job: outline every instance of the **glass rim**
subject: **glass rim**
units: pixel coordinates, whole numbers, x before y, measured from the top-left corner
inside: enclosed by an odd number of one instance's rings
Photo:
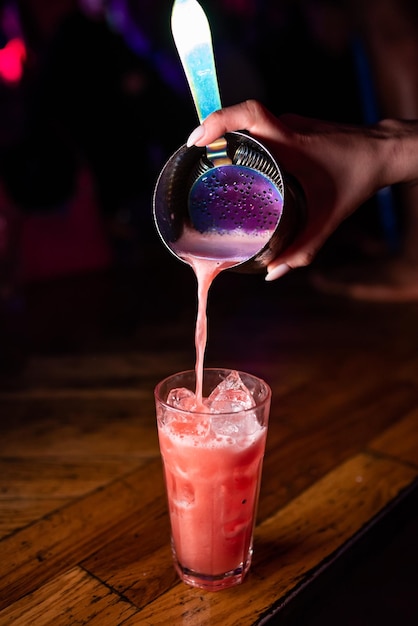
[[[154,388],[154,395],[157,401],[163,406],[168,409],[173,409],[181,413],[188,414],[192,413],[198,415],[210,415],[213,419],[227,415],[237,416],[258,410],[271,401],[272,391],[270,386],[265,380],[258,376],[245,371],[233,368],[219,367],[205,367],[203,370],[203,383],[205,376],[205,372],[224,372],[229,373],[236,371],[239,375],[243,374],[250,377],[261,384],[265,390],[265,395],[261,401],[252,407],[233,412],[229,411],[214,413],[207,411],[202,411],[190,410],[174,407],[166,402],[166,400],[162,398],[160,393],[161,387],[171,379],[178,376],[187,375],[197,375],[194,369],[183,370],[172,374],[159,381]]]

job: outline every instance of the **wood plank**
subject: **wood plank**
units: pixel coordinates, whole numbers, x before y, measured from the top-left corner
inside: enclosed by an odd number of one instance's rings
[[[20,458],[0,458],[0,538],[9,534],[68,504],[71,500],[87,494],[101,487],[132,470],[140,464],[139,459],[95,457],[93,458],[37,456]]]
[[[81,562],[83,568],[131,601],[138,608],[144,607],[179,583],[178,577],[173,566],[171,553],[169,523],[166,507],[156,506],[149,508],[147,516],[136,517],[136,522],[129,527],[110,544],[97,551],[87,559]]]
[[[327,560],[359,531],[373,516],[377,514],[411,482],[417,473],[410,467],[384,459],[374,458],[367,455],[357,455],[323,478],[276,514],[258,526],[255,535],[255,552],[253,565],[246,581],[241,586],[218,593],[207,593],[179,584],[144,608],[139,614],[141,624],[152,626],[187,621],[188,626],[205,626],[215,623],[227,626],[250,626],[273,606],[277,607],[297,587],[306,584],[318,566],[325,565]],[[126,626],[132,626],[139,621],[128,620]]]
[[[4,538],[11,533],[28,525],[61,507],[68,505],[72,499],[54,498],[45,497],[43,498],[33,498],[27,495],[23,498],[16,498],[12,497],[7,499],[2,496],[0,500],[0,540]]]
[[[412,465],[418,468],[418,408],[414,409],[402,420],[372,440],[369,449],[392,456],[404,462]]]
[[[129,599],[138,607],[142,607],[178,583],[178,578],[173,566],[172,561],[170,542],[170,531],[167,506],[164,500],[157,503],[152,503],[142,515],[136,517],[130,527],[126,525],[122,533],[112,541],[81,562],[82,567]]]
[[[98,490],[43,518],[34,524],[0,541],[0,608],[4,607],[81,561],[137,524],[140,519],[147,518],[149,510],[155,511],[150,505],[161,509],[165,504],[161,462],[159,458],[145,463],[144,466]]]
[[[277,408],[273,406],[268,435],[262,482],[262,496],[260,500],[260,517],[264,518],[274,513],[278,506],[282,506],[320,478],[358,451],[366,448],[368,444],[382,430],[399,421],[418,404],[417,391],[408,385],[389,383],[382,387],[372,385],[369,389],[363,387],[360,391],[348,388],[344,396],[338,386],[335,391],[330,390],[328,394],[321,393],[310,400],[305,397],[312,392],[300,393],[295,396],[276,399]],[[310,407],[309,411],[303,408],[304,401]]]
[[[148,388],[152,390],[160,378],[178,370],[186,360],[181,351],[175,352],[171,349],[166,352],[162,346],[158,351],[134,350],[127,350],[125,345],[124,350],[119,352],[98,352],[63,355],[36,355],[30,356],[18,378],[0,390],[0,398],[36,395],[43,395],[54,390],[61,395],[71,390],[91,394],[97,389],[104,394],[123,389],[129,394],[141,393],[141,389]],[[186,353],[188,365],[193,366],[189,353]]]
[[[1,418],[0,423],[0,454],[4,456],[50,456],[67,458],[72,455],[79,456],[89,456],[93,453],[97,456],[113,456],[149,457],[159,455],[153,396],[151,390],[141,388],[133,394],[120,392],[113,398],[101,392],[76,393],[69,390],[56,396],[44,391],[41,395],[36,397],[21,395],[0,399]]]
[[[135,469],[139,463],[138,459],[108,458],[98,456],[93,458],[73,457],[48,457],[0,458],[0,506],[3,499],[14,497],[54,497],[63,499],[82,496],[102,486]]]
[[[38,626],[68,626],[72,624],[88,624],[92,626],[121,625],[130,617],[136,618],[137,610],[123,598],[78,567],[76,567],[57,577],[0,612],[0,622],[2,626],[27,626],[31,624]]]

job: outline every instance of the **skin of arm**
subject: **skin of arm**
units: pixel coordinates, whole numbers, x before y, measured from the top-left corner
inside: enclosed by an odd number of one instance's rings
[[[239,104],[224,108],[211,114],[190,135],[187,145],[205,146],[228,132],[246,130],[268,148],[280,166],[298,180],[306,196],[307,213],[305,226],[288,249],[270,263],[267,269],[266,280],[271,281],[285,274],[288,270],[310,264],[323,244],[339,225],[343,221],[381,188],[401,182],[418,185],[418,121],[388,119],[371,126],[359,126],[334,123],[288,114],[276,117],[258,101],[249,100]]]

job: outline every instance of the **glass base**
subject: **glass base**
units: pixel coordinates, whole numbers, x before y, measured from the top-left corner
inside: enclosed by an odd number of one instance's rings
[[[250,567],[252,554],[251,549],[245,562],[233,570],[217,575],[210,575],[198,573],[191,569],[182,566],[176,558],[175,554],[173,555],[175,568],[181,580],[185,583],[191,586],[209,591],[217,591],[239,585],[242,583]]]

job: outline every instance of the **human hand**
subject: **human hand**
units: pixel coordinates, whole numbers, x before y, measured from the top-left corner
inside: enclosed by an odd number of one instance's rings
[[[211,113],[189,137],[188,145],[205,146],[229,131],[246,130],[268,148],[282,168],[297,179],[306,196],[307,211],[306,222],[303,229],[288,248],[269,264],[266,280],[273,280],[283,275],[290,269],[309,265],[326,240],[338,226],[344,220],[380,188],[389,183],[383,157],[386,153],[383,140],[392,137],[392,124],[364,127],[332,123],[293,115],[284,115],[276,117],[257,101],[251,100]]]

